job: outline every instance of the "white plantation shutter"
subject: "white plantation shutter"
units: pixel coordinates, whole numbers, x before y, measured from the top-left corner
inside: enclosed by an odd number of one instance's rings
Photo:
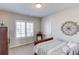
[[[30,22],[17,21],[16,24],[16,36],[17,38],[22,37],[32,37],[34,34],[34,23]]]

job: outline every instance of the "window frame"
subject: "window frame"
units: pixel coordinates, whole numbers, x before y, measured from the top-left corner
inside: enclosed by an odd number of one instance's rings
[[[25,37],[26,35],[26,34],[25,32],[24,35],[25,36],[21,36],[21,34],[23,34],[24,33],[22,33],[18,33],[20,34],[20,36],[20,37],[17,37],[17,25],[16,23],[18,22],[22,22],[26,23],[23,21],[16,21],[15,25],[16,25],[16,31],[15,29],[16,34],[16,38],[21,38]],[[19,29],[18,30],[22,31],[23,30]],[[25,28],[24,30],[26,31]]]
[[[23,38],[28,37],[26,38],[33,37],[34,37],[34,22],[30,21],[32,22],[26,21],[18,20],[20,21],[16,21],[15,23],[15,36],[18,40],[18,38]],[[25,36],[23,37],[16,37],[17,33],[16,34],[17,28],[16,30],[17,25],[16,24],[18,22],[25,22]],[[27,23],[32,23],[33,25],[33,35],[29,36],[27,36]]]
[[[32,23],[33,25],[33,30],[32,28],[33,33],[32,31],[33,35],[29,36],[27,36],[27,28],[26,31],[26,37],[33,37],[34,35],[34,22],[26,22],[26,29],[27,27],[27,23]]]

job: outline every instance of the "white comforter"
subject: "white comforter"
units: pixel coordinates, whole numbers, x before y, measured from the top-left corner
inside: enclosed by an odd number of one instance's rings
[[[65,44],[66,43],[55,39],[53,40],[52,40],[38,44],[35,46],[33,52],[38,54],[39,55],[63,55],[64,53],[62,49],[62,48]]]

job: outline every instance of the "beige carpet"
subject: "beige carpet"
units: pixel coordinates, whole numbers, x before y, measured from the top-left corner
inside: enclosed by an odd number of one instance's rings
[[[21,46],[14,48],[10,49],[9,51],[9,55],[33,55],[33,49],[34,45],[33,44],[29,44],[27,45]]]

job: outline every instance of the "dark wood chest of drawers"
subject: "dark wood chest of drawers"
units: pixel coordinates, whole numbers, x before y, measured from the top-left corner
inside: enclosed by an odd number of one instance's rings
[[[0,55],[8,55],[8,34],[7,31],[8,33],[7,27],[0,27]]]

